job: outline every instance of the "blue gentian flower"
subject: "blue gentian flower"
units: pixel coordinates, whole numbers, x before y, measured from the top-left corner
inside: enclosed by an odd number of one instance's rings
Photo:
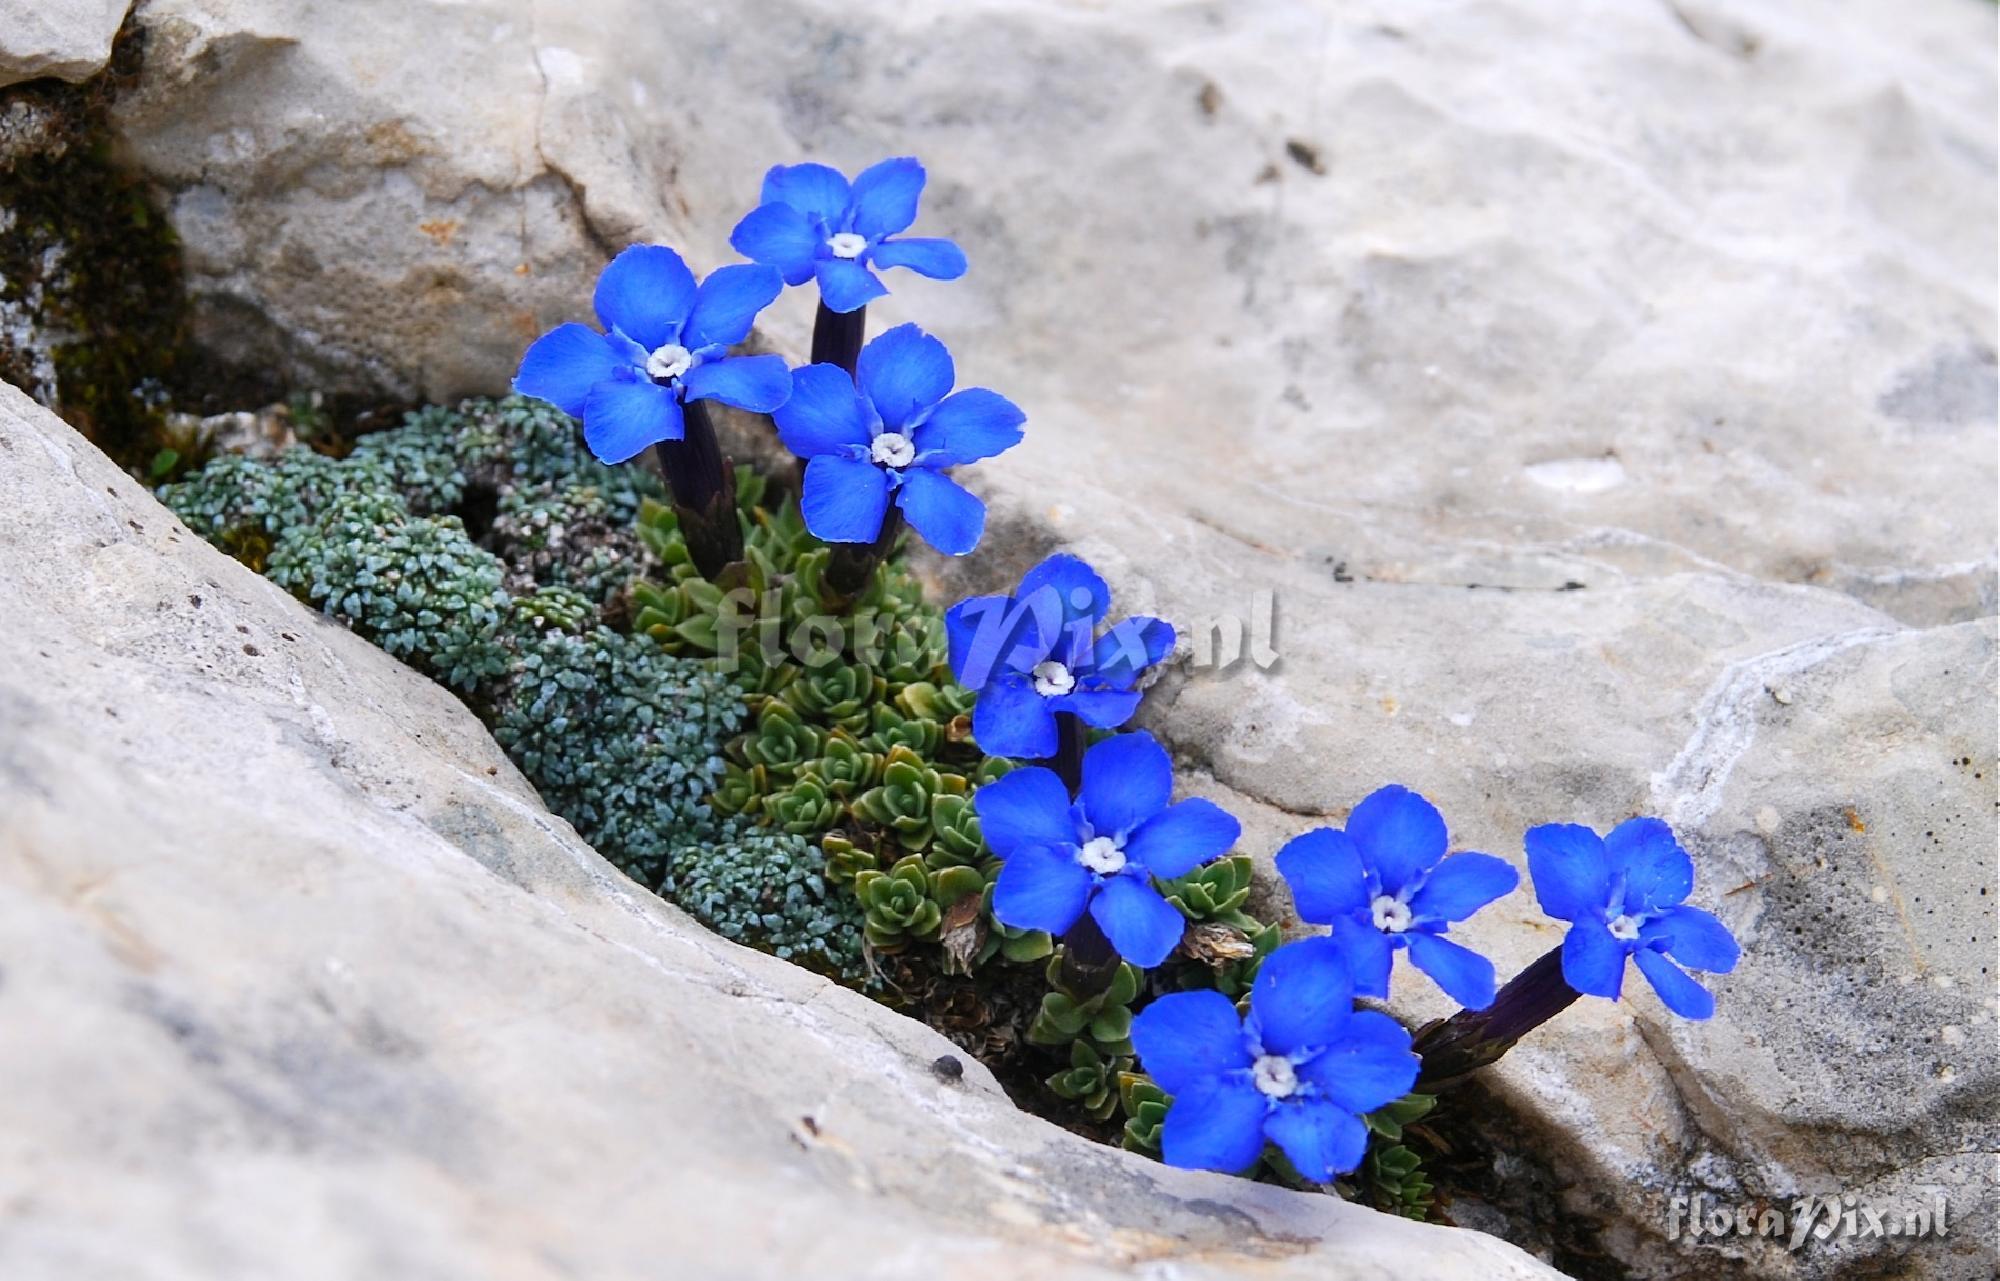
[[[973,715],[973,737],[987,754],[1037,760],[1057,753],[1057,712],[1071,712],[1093,727],[1114,729],[1128,721],[1142,697],[1133,687],[1143,669],[1161,660],[1173,647],[1175,630],[1162,620],[1137,616],[1121,621],[1099,637],[1094,633],[1109,609],[1109,588],[1087,564],[1074,556],[1055,554],[1028,572],[1012,596],[968,597],[946,612],[951,668],[961,684],[979,692]]]
[[[825,541],[869,543],[879,535],[891,493],[908,522],[936,549],[950,555],[965,555],[978,544],[985,520],[985,504],[943,474],[945,468],[990,457],[1020,442],[1025,415],[1009,400],[981,387],[951,393],[956,371],[945,345],[909,323],[878,336],[861,351],[854,379],[832,363],[807,366],[793,371],[790,396],[774,419],[783,441],[794,453],[807,460],[800,510],[812,534]]]
[[[933,279],[951,280],[965,274],[966,256],[952,240],[936,238],[890,238],[913,224],[927,175],[919,162],[906,156],[883,161],[859,173],[851,185],[839,171],[817,163],[773,167],[764,179],[760,206],[744,217],[731,234],[730,244],[753,261],[779,269],[787,285],[798,285],[816,277],[823,303],[833,312],[850,313],[888,292],[870,268],[906,267]]]
[[[985,842],[1003,861],[991,904],[994,917],[1010,927],[1064,934],[1088,911],[1120,955],[1142,969],[1158,966],[1181,940],[1186,920],[1152,885],[1152,879],[1181,877],[1229,850],[1241,832],[1237,820],[1210,801],[1196,798],[1169,805],[1173,778],[1167,753],[1148,733],[1140,732],[1109,738],[1084,753],[1080,796],[1075,802],[1056,773],[1040,766],[1018,769],[979,789],[974,800]]]
[[[1424,797],[1393,784],[1375,791],[1354,808],[1345,830],[1319,828],[1292,839],[1276,856],[1277,867],[1290,886],[1301,919],[1332,926],[1332,937],[1348,952],[1360,994],[1386,998],[1394,951],[1407,947],[1412,962],[1465,1008],[1484,1009],[1495,996],[1495,969],[1487,958],[1442,937],[1450,926],[1517,887],[1520,876],[1506,861],[1484,853],[1462,853],[1446,858],[1447,830],[1441,815]]]
[[[1278,1145],[1303,1177],[1322,1184],[1358,1167],[1367,1147],[1368,1129],[1361,1117],[1408,1093],[1421,1067],[1410,1034],[1384,1013],[1353,1010],[1353,985],[1343,952],[1331,938],[1314,938],[1282,946],[1264,961],[1252,988],[1249,1014],[1241,1020],[1231,1000],[1213,989],[1164,995],[1139,1012],[1130,1035],[1145,1070],[1173,1098],[1160,1135],[1166,1164],[1237,1174],[1256,1162],[1267,1140]]]
[[[748,264],[721,267],[699,285],[677,252],[660,245],[639,245],[626,248],[605,268],[596,285],[594,303],[604,334],[577,323],[563,324],[536,341],[527,351],[513,385],[518,394],[545,400],[583,421],[586,443],[604,463],[624,462],[657,442],[683,438],[683,401],[710,399],[754,412],[770,413],[790,395],[790,380],[784,359],[774,355],[729,357],[726,350],[746,339],[755,316],[782,291],[782,280],[772,268]]]
[[[1632,958],[1671,1011],[1694,1020],[1713,1015],[1714,997],[1680,967],[1723,974],[1734,968],[1741,951],[1734,937],[1712,913],[1684,903],[1693,886],[1693,864],[1666,823],[1653,817],[1630,818],[1601,839],[1591,828],[1570,824],[1539,825],[1524,834],[1530,871],[1543,912],[1572,923],[1562,945],[1561,963],[1564,980],[1579,993],[1615,999],[1619,996],[1627,957]]]

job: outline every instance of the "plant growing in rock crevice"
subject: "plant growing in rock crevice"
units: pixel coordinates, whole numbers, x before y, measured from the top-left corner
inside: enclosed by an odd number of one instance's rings
[[[517,385],[583,417],[582,439],[562,416],[515,401],[419,415],[336,464],[304,458],[216,471],[165,494],[201,530],[372,639],[461,689],[547,798],[626,871],[731,936],[820,970],[909,1009],[984,1056],[1064,1122],[1181,1165],[1335,1188],[1401,1214],[1429,1214],[1434,1190],[1414,1146],[1432,1098],[1585,993],[1615,997],[1629,955],[1676,1011],[1704,1018],[1712,1002],[1676,964],[1727,971],[1736,946],[1712,916],[1686,905],[1693,867],[1662,823],[1635,819],[1601,840],[1583,828],[1534,828],[1527,843],[1543,907],[1573,924],[1564,946],[1498,991],[1491,963],[1443,936],[1519,882],[1504,860],[1450,850],[1444,819],[1423,797],[1392,784],[1363,799],[1345,825],[1299,835],[1278,856],[1301,916],[1333,932],[1289,943],[1249,911],[1252,871],[1235,818],[1203,798],[1175,800],[1171,760],[1148,732],[1125,730],[1175,632],[1157,618],[1107,624],[1110,588],[1080,559],[1051,556],[1007,596],[971,598],[940,615],[897,557],[900,519],[946,554],[968,554],[983,534],[984,506],[944,473],[1016,444],[1024,416],[995,392],[960,390],[944,345],[909,325],[864,344],[863,305],[879,286],[866,264],[951,266],[937,247],[888,239],[913,219],[922,169],[892,161],[849,184],[830,170],[776,170],[740,237],[780,266],[719,268],[701,286],[671,249],[636,245],[614,259],[597,286],[602,331],[564,325],[529,348]],[[706,397],[772,413],[780,436],[806,462],[799,495],[726,463],[698,406]],[[822,288],[816,364],[787,372],[781,358],[727,356],[783,279]],[[1467,1008],[1416,1035],[1355,998],[1385,996],[1397,951]],[[667,487],[635,468],[606,469],[656,445]]]

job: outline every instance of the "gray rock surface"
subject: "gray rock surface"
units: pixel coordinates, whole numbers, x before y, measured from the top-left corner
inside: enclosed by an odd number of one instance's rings
[[[0,1274],[14,1281],[327,1278],[1062,1277],[1538,1278],[1555,1275],[1513,1247],[1475,1233],[1409,1223],[1328,1198],[1169,1169],[1078,1138],[1017,1111],[978,1064],[947,1084],[930,1067],[951,1046],[925,1028],[786,964],[718,940],[618,875],[545,810],[475,720],[447,694],[202,544],[78,436],[11,387],[0,384],[0,791]]]
[[[74,83],[85,79],[102,69],[110,59],[113,40],[132,5],[132,0],[0,0],[0,88],[27,80],[51,76]]]
[[[324,5],[298,0],[148,0],[149,71],[119,113],[125,143],[168,193],[208,344],[313,383],[439,396],[500,387],[528,338],[583,311],[595,267],[627,240],[665,239],[714,264],[767,163],[812,156],[853,168],[887,153],[919,153],[933,174],[922,227],[961,238],[974,269],[951,286],[901,279],[874,321],[920,320],[952,343],[963,380],[1003,388],[1030,412],[1029,442],[972,475],[994,503],[993,537],[950,582],[991,588],[1059,542],[1091,556],[1132,606],[1195,624],[1277,601],[1277,666],[1171,672],[1147,714],[1194,767],[1189,782],[1238,806],[1257,854],[1395,778],[1438,801],[1461,844],[1517,858],[1526,825],[1663,813],[1702,863],[1701,901],[1722,910],[1751,949],[1707,1027],[1674,1025],[1648,995],[1581,1005],[1503,1062],[1495,1082],[1615,1255],[1644,1276],[1736,1266],[1771,1277],[1863,1271],[1906,1243],[1870,1240],[1791,1253],[1752,1241],[1676,1248],[1664,1240],[1672,1196],[1711,1190],[1742,1200],[1850,1190],[1893,1208],[1942,1184],[1961,1210],[1952,1242],[1907,1246],[1920,1275],[1984,1275],[1996,1193],[1994,939],[1995,9],[1977,0],[1873,0],[1808,11],[1783,3],[1307,5],[1285,0],[1133,8],[1012,0],[932,7],[780,0],[718,8],[625,0]],[[1512,970],[1556,939],[1523,893],[1468,931]],[[766,333],[779,350],[805,351],[810,299],[788,296]],[[1421,979],[1396,993],[1412,1016],[1445,1012]]]

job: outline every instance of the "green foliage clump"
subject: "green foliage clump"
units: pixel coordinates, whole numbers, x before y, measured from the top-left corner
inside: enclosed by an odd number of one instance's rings
[[[504,672],[481,693],[493,735],[535,785],[551,809],[567,818],[608,861],[650,888],[660,888],[680,847],[715,839],[716,824],[706,800],[723,775],[717,746],[738,724],[742,711],[730,687],[698,665],[666,655],[650,642],[599,625],[585,598],[563,589],[545,589],[514,604],[501,640]]]
[[[1357,1176],[1361,1194],[1377,1209],[1421,1221],[1429,1218],[1434,1204],[1434,1189],[1417,1152],[1402,1143],[1405,1129],[1429,1114],[1435,1105],[1435,1096],[1414,1092],[1364,1117],[1372,1135],[1370,1150]]]
[[[337,499],[356,495],[389,496],[395,492],[388,473],[364,461],[334,459],[302,447],[291,447],[269,462],[231,454],[219,457],[194,476],[159,488],[158,497],[196,534],[262,573],[278,541],[288,532],[310,525]]]
[[[711,839],[679,849],[660,890],[716,933],[856,986],[866,979],[862,945],[863,914],[853,897],[826,879],[822,854],[801,837],[732,823]]]
[[[501,589],[503,567],[497,558],[472,543],[457,517],[413,517],[392,491],[353,492],[333,500],[316,518],[285,530],[271,551],[266,572],[273,581],[348,624],[354,631],[455,688],[469,690],[500,673],[505,659],[494,635],[507,600]]]

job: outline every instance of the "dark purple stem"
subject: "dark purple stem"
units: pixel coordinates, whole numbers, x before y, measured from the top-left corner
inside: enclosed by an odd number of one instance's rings
[[[822,301],[817,309],[811,347],[811,364],[830,363],[838,366],[853,376],[856,370],[865,332],[865,306],[846,313],[833,312]]]
[[[1559,946],[1544,954],[1500,989],[1491,1005],[1482,1011],[1465,1010],[1420,1029],[1413,1047],[1423,1061],[1415,1090],[1432,1094],[1460,1083],[1473,1072],[1499,1059],[1523,1036],[1558,1015],[1581,995],[1564,980]]]
[[[655,454],[673,498],[678,524],[693,563],[704,578],[714,582],[727,566],[743,558],[742,536],[735,509],[734,469],[723,455],[704,402],[690,400],[683,405],[683,438],[658,442]]]

